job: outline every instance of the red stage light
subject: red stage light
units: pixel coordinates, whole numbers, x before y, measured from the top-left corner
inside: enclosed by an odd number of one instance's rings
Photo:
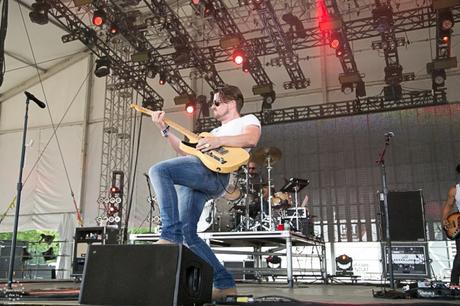
[[[331,48],[336,49],[340,48],[341,44],[340,38],[338,34],[336,33],[332,33],[330,37],[330,46]]]
[[[120,191],[118,187],[114,186],[113,185],[110,189],[110,191],[112,194],[119,193]]]
[[[250,71],[250,67],[249,62],[246,58],[246,60],[244,60],[242,64],[242,68],[243,72],[248,73]]]
[[[92,23],[96,26],[102,26],[105,22],[105,13],[101,10],[96,10],[92,18]]]
[[[234,63],[238,65],[241,65],[245,59],[245,55],[244,51],[240,49],[236,49],[233,53],[232,58]]]

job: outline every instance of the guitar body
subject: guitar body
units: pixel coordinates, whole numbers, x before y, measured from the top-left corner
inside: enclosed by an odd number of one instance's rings
[[[447,217],[447,222],[449,223],[445,226],[443,228],[445,232],[447,237],[453,240],[457,238],[460,234],[460,212],[456,212],[451,214]]]
[[[238,170],[242,165],[246,164],[249,159],[249,153],[245,150],[241,148],[231,147],[223,147],[205,152],[200,151],[195,148],[197,142],[181,142],[179,148],[184,152],[190,155],[198,157],[205,166],[212,171],[220,173],[230,173]],[[199,134],[200,138],[205,137],[212,137],[212,134],[204,132]]]
[[[205,166],[212,171],[225,174],[237,171],[240,167],[248,162],[250,156],[248,152],[242,148],[232,147],[222,147],[204,152],[196,149],[196,145],[199,139],[205,137],[212,137],[212,134],[204,132],[197,135],[169,119],[163,119],[169,126],[185,136],[189,139],[189,143],[184,141],[180,143],[179,148],[186,153],[198,157]],[[152,111],[136,104],[131,104],[130,107],[145,114],[150,115]]]

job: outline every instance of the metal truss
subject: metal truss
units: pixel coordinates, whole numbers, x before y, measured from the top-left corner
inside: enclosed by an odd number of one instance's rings
[[[127,199],[130,189],[129,181],[131,177],[131,162],[133,123],[134,112],[129,106],[133,99],[134,90],[130,87],[119,89],[118,85],[122,80],[118,76],[110,75],[106,77],[106,87],[104,109],[103,134],[101,161],[101,168],[99,189],[98,208],[98,217],[102,219],[108,218],[107,201],[111,196],[110,189],[112,186],[114,172],[123,172],[123,181],[122,183],[124,196],[122,198]],[[126,216],[126,205],[120,204],[121,210],[119,216]]]
[[[393,12],[393,26],[395,34],[429,28],[436,25],[436,13],[430,6],[426,6],[397,12]],[[343,25],[346,30],[345,34],[349,41],[353,41],[358,40],[379,37],[381,34],[374,29],[373,21],[373,17],[368,17],[364,18],[358,19],[343,22]],[[325,45],[326,43],[322,38],[321,30],[316,26],[313,28],[305,29],[306,39],[297,41],[292,46],[292,51],[298,51]],[[257,56],[269,55],[278,53],[279,52],[269,36],[265,36],[248,39],[246,44],[258,51]],[[208,47],[203,50],[207,57],[212,52],[215,63],[228,62],[228,55],[221,50],[220,46],[216,45]],[[452,10],[455,22],[460,22],[460,6],[455,6]]]
[[[279,55],[286,70],[293,84],[296,89],[301,89],[306,87],[310,84],[310,80],[306,79],[298,62],[298,57],[294,52],[292,46],[292,39],[288,38],[281,25],[270,1],[262,1],[254,6],[257,11],[266,31],[268,31],[271,42],[276,50],[277,54]]]
[[[240,46],[244,49],[249,61],[249,72],[254,80],[259,85],[272,84],[260,61],[256,56],[257,52],[252,46],[246,43],[246,40],[227,9],[223,0],[203,0],[204,5],[210,9],[210,14],[224,36],[227,35],[237,35],[240,40]]]
[[[373,49],[383,49],[385,61],[385,82],[390,85],[395,86],[400,84],[403,80],[403,68],[399,61],[398,51],[397,47],[405,45],[405,39],[399,40],[397,39],[393,25],[393,10],[389,1],[385,4],[381,4],[380,0],[376,0],[376,7],[373,11],[374,27],[379,30],[381,39],[380,44],[381,45],[373,43]]]
[[[179,95],[187,95],[194,96],[195,94],[191,87],[185,82],[177,69],[175,69],[172,62],[167,62],[158,51],[150,43],[145,37],[144,32],[135,27],[129,22],[130,18],[129,14],[124,12],[116,3],[112,1],[112,5],[108,5],[100,6],[96,1],[92,3],[96,9],[103,9],[106,14],[107,22],[109,22],[117,25],[120,33],[129,43],[137,54],[147,51],[145,60],[138,61],[137,63],[145,75],[148,69],[152,69],[156,72],[161,72],[165,74],[169,80],[168,83]]]
[[[191,60],[188,61],[188,65],[186,64],[178,65],[184,68],[196,68],[203,76],[212,89],[216,89],[224,84],[223,80],[220,77],[210,56],[205,55],[202,49],[200,49],[195,41],[187,31],[179,18],[165,0],[144,0],[144,3],[155,16],[163,16],[166,20],[164,27],[168,32],[172,38],[180,41],[185,44],[186,49],[191,53]]]
[[[392,101],[387,101],[383,96],[369,97],[362,99],[332,103],[293,107],[289,108],[254,113],[263,125],[287,123],[300,121],[321,119],[364,114],[406,109],[445,104],[447,103],[446,92],[439,92],[434,95],[430,89],[425,91],[419,91],[403,93],[402,97],[398,100]],[[201,118],[197,120],[196,128],[196,132],[210,131],[219,125],[218,121],[212,118]]]
[[[94,30],[89,27],[68,7],[63,2],[56,0],[45,0],[50,6],[49,14],[53,16],[60,24],[62,24],[72,37],[78,39],[90,49],[94,53],[99,57],[106,56],[110,61],[113,75],[118,77],[119,81],[116,85],[120,89],[130,87],[134,89],[145,99],[150,99],[158,110],[163,107],[163,99],[146,81],[143,67],[135,64],[124,59],[122,52],[113,48],[110,44],[99,37]]]

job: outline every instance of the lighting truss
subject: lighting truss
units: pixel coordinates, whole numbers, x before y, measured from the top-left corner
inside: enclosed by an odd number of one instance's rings
[[[184,81],[179,72],[174,66],[167,62],[158,51],[150,43],[145,37],[143,31],[133,31],[132,26],[128,21],[130,19],[128,15],[115,4],[108,6],[100,6],[96,1],[92,3],[96,8],[104,10],[107,20],[118,25],[119,32],[130,44],[138,54],[145,54],[146,59],[141,61],[137,61],[131,58],[131,61],[139,63],[140,68],[144,70],[144,74],[145,76],[147,68],[152,66],[161,67],[163,73],[167,74],[171,81],[168,83],[179,95],[193,95],[195,94],[191,87]]]
[[[64,26],[69,33],[76,36],[84,44],[95,54],[99,57],[106,56],[109,60],[111,64],[112,74],[118,76],[121,83],[129,83],[129,86],[136,90],[144,99],[152,99],[159,110],[163,107],[163,98],[145,81],[145,74],[142,67],[127,60],[123,59],[122,54],[96,35],[96,32],[88,26],[68,7],[60,1],[52,0],[46,0],[50,6],[49,14],[53,16],[60,24]]]
[[[386,3],[381,3],[380,0],[375,0],[376,7],[373,11],[374,27],[380,34],[381,40],[381,46],[384,54],[385,62],[385,83],[391,86],[398,86],[404,81],[403,74],[403,68],[399,61],[398,50],[398,46],[404,46],[406,41],[402,38],[397,38],[395,32],[393,25],[393,10],[389,1]]]
[[[436,26],[436,13],[431,6],[425,6],[406,10],[399,11],[393,13],[393,28],[395,34],[424,29]],[[348,42],[359,40],[380,37],[380,33],[374,29],[373,17],[367,17],[342,22]],[[296,41],[296,43],[291,46],[293,51],[298,51],[321,46],[327,43],[322,38],[322,33],[318,26],[304,30],[306,34],[306,39]],[[257,56],[264,56],[278,53],[277,48],[269,36],[264,36],[247,39],[246,44],[256,50]],[[219,45],[207,47],[204,51],[208,56],[212,52],[215,64],[229,61],[227,53],[222,51]],[[452,7],[452,11],[455,22],[460,22],[460,6]],[[263,32],[263,28],[255,29]]]
[[[268,31],[270,39],[274,46],[279,57],[283,59],[283,64],[290,78],[294,83],[297,89],[306,88],[304,87],[297,87],[309,84],[309,80],[307,80],[298,62],[299,61],[287,61],[286,58],[292,58],[296,56],[292,47],[292,40],[287,37],[270,2],[262,0],[256,5],[254,7],[257,11],[266,31]]]
[[[363,82],[358,70],[356,62],[354,58],[352,50],[347,36],[347,29],[345,24],[341,16],[336,0],[329,0],[324,2],[325,3],[330,15],[334,17],[341,26],[339,29],[331,30],[331,32],[335,32],[338,36],[340,40],[341,46],[341,55],[337,56],[339,60],[345,75],[357,75],[359,79],[351,84],[356,84],[360,82]],[[357,91],[357,95],[362,96],[366,96],[361,92]],[[346,85],[343,82],[342,86]],[[363,86],[364,89],[364,83]]]
[[[253,46],[246,44],[246,40],[228,11],[223,1],[224,0],[204,0],[203,2],[210,10],[210,15],[212,15],[214,21],[224,36],[228,36],[233,35],[239,38],[240,47],[242,47],[246,52],[250,67],[249,72],[257,85],[268,84],[273,84],[264,69],[261,63],[257,57]]]
[[[313,120],[346,116],[390,111],[430,106],[447,104],[445,91],[434,93],[430,90],[423,91],[413,91],[404,93],[399,100],[393,101],[386,101],[383,96],[369,97],[354,100],[332,103],[293,107],[262,112],[254,113],[259,119],[263,125],[287,123],[309,120]],[[201,118],[197,120],[196,128],[196,132],[210,131],[214,128],[219,126],[218,121],[213,118]]]
[[[164,28],[174,38],[179,39],[185,43],[191,55],[188,68],[195,68],[203,74],[205,79],[212,89],[216,89],[224,84],[216,69],[213,61],[199,48],[197,44],[187,31],[183,24],[181,22],[179,18],[165,0],[143,0],[144,4],[150,9],[154,16],[163,16],[167,19]],[[186,68],[185,64],[182,68]]]

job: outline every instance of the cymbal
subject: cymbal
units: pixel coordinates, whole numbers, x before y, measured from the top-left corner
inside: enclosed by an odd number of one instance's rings
[[[281,150],[275,147],[261,147],[251,152],[250,162],[251,161],[252,161],[259,165],[263,165],[267,163],[268,157],[270,157],[270,161],[271,165],[275,164],[276,162],[280,160],[282,155]]]

